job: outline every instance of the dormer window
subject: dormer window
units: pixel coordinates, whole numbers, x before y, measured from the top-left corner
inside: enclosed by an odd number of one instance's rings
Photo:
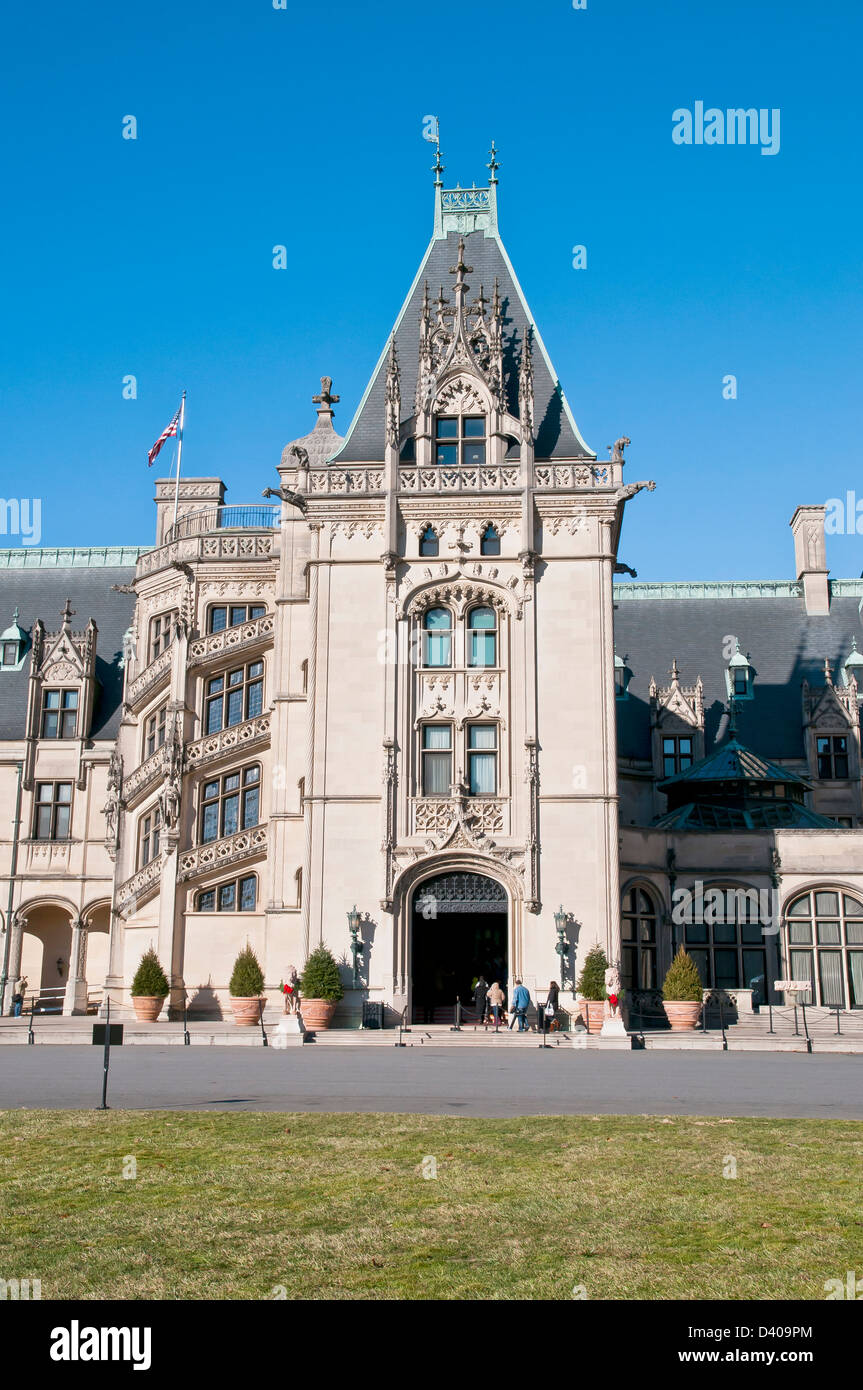
[[[435,440],[436,462],[439,466],[451,467],[459,464],[472,465],[484,465],[486,460],[486,422],[484,416],[437,416],[435,423]]]
[[[633,674],[625,659],[615,653],[614,666],[615,698],[619,700],[624,700],[628,698],[628,686]]]
[[[480,551],[483,556],[500,556],[500,536],[493,524],[489,524],[483,532],[480,541]]]
[[[72,739],[76,737],[77,729],[79,694],[78,689],[49,689],[43,691],[41,727],[41,738],[46,739]]]
[[[841,668],[843,681],[846,686],[850,685],[853,678],[858,686],[858,690],[863,689],[863,654],[857,650],[856,636],[852,636],[851,650]]]
[[[422,534],[420,538],[419,552],[421,557],[433,558],[439,556],[439,538],[433,527],[429,525]]]
[[[9,670],[19,669],[22,663],[27,643],[27,635],[18,623],[18,609],[16,608],[10,625],[4,632],[0,633],[0,669]]]
[[[735,700],[748,700],[753,698],[754,678],[757,674],[748,657],[743,655],[737,641],[735,653],[731,658],[726,669],[726,685],[729,698]]]

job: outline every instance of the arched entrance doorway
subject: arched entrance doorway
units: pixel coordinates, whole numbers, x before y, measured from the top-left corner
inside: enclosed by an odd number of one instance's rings
[[[417,1023],[451,1022],[457,998],[465,1008],[472,1008],[473,982],[481,973],[489,983],[497,980],[505,989],[508,969],[508,898],[503,885],[487,876],[469,872],[451,872],[426,880],[417,886],[413,900],[411,969],[413,1021]]]

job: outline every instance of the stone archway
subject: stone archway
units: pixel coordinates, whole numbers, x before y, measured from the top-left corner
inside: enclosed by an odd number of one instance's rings
[[[421,879],[414,888],[410,909],[410,973],[411,1013],[414,1023],[451,1023],[457,999],[466,1010],[472,1010],[473,982],[481,973],[489,984],[495,980],[506,988],[509,954],[509,894],[496,878],[470,870],[450,869]]]

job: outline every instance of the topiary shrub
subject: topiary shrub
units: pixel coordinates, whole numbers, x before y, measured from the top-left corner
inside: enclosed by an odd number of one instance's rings
[[[606,998],[605,984],[605,973],[608,968],[609,963],[602,947],[597,944],[586,955],[580,976],[577,983],[577,991],[584,999],[595,1002],[602,1001]]]
[[[306,999],[322,999],[330,1001],[338,1001],[343,998],[344,992],[338,965],[332,954],[325,945],[321,944],[308,957],[300,982],[301,996]]]
[[[264,976],[259,962],[252,948],[248,945],[237,955],[229,987],[230,995],[235,998],[246,998],[260,996],[264,988]]]
[[[696,965],[692,958],[681,945],[668,970],[663,985],[663,999],[669,1002],[703,1002],[703,985]]]
[[[160,963],[154,948],[151,948],[144,953],[131,985],[131,996],[136,997],[148,996],[165,998],[169,993],[169,983]]]

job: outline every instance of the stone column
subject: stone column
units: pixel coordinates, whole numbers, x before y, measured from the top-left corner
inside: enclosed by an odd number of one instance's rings
[[[11,931],[8,973],[3,999],[0,1003],[0,1015],[5,1016],[11,1007],[11,998],[20,975],[23,940],[23,933],[27,923],[27,918],[18,910],[13,913],[8,929]]]
[[[87,1006],[86,954],[87,948],[87,930],[83,920],[79,917],[73,924],[68,976],[63,1005],[63,1016],[86,1014]]]

